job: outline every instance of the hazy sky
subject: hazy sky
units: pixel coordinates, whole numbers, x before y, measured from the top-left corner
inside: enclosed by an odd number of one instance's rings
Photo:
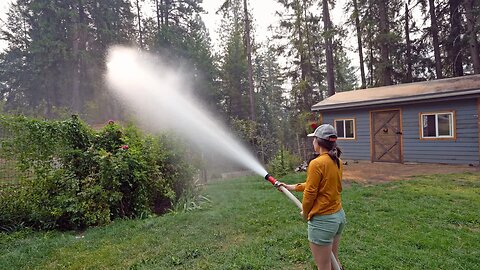
[[[261,42],[266,40],[271,35],[268,31],[268,27],[278,21],[278,16],[275,16],[275,12],[281,9],[281,5],[273,0],[255,0],[250,2],[250,9],[252,10],[254,21],[254,25],[256,29],[257,37],[256,35],[255,39]],[[202,17],[208,29],[209,29],[210,35],[214,44],[217,43],[218,36],[217,32],[221,21],[221,16],[214,14],[225,0],[204,0],[203,6],[207,14],[203,14]]]
[[[267,29],[271,25],[278,25],[279,17],[274,14],[278,11],[282,10],[282,5],[275,0],[250,0],[250,9],[252,13],[254,21],[255,33],[256,34],[255,39],[258,42],[266,41],[273,34]],[[225,0],[204,0],[203,3],[204,8],[207,14],[201,15],[209,31],[214,45],[217,41],[218,35],[217,31],[221,20],[221,16],[214,14]],[[331,11],[331,17],[334,24],[341,24],[346,21],[347,17],[342,10],[346,0],[337,0],[335,9]],[[352,37],[349,37],[348,43]],[[320,7],[317,8],[320,12]]]
[[[4,24],[3,23],[6,19],[6,13],[11,2],[11,0],[0,0],[0,27],[3,27]],[[6,48],[6,43],[2,40],[0,40],[0,51],[1,51]]]

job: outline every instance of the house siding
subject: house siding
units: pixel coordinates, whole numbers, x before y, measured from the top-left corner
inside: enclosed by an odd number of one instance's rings
[[[468,99],[470,100],[447,101],[436,103],[428,103],[420,105],[411,105],[403,107],[403,137],[404,161],[411,162],[442,163],[463,164],[474,163],[478,163],[479,159],[478,147],[479,141],[477,120],[478,116],[476,105],[476,99]],[[443,140],[420,140],[420,113],[437,112],[443,111],[455,111],[455,139]]]
[[[370,112],[379,110],[400,109],[402,116],[402,150],[403,162],[439,163],[460,164],[467,164],[471,163],[476,164],[479,162],[479,132],[477,99],[469,99],[467,100],[447,101],[432,103],[426,103],[400,106],[376,107],[365,109],[334,111],[323,112],[322,114],[324,123],[329,123],[333,124],[334,119],[345,118],[355,118],[356,122],[356,140],[339,140],[338,143],[342,149],[344,159],[359,160],[371,160],[370,133]],[[445,111],[455,111],[455,139],[441,140],[422,140],[420,137],[420,113],[442,112]]]
[[[370,117],[368,111],[345,111],[343,112],[339,112],[333,113],[331,112],[322,114],[324,123],[328,123],[333,125],[335,119],[355,119],[355,136],[356,136],[355,140],[347,139],[339,139],[337,142],[343,153],[342,156],[343,159],[356,160],[370,160]]]

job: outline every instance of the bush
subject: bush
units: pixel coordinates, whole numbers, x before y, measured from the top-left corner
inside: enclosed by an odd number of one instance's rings
[[[179,147],[180,143],[165,135],[155,137],[146,136],[133,126],[123,128],[111,121],[100,131],[94,131],[74,115],[71,119],[64,121],[42,121],[20,117],[0,117],[0,125],[12,132],[12,137],[2,143],[2,154],[13,160],[17,160],[21,171],[30,171],[33,177],[21,179],[16,193],[5,190],[0,192],[0,226],[9,228],[19,224],[45,229],[57,228],[62,229],[76,229],[105,224],[116,218],[132,218],[148,216],[152,213],[163,213],[192,185],[195,169],[184,160],[186,149]]]
[[[0,231],[13,231],[21,227],[29,222],[28,219],[32,211],[30,205],[27,201],[26,197],[25,189],[17,187],[9,186],[4,186],[0,192]]]
[[[283,147],[276,153],[276,154],[269,164],[269,172],[276,177],[281,177],[286,175],[289,173],[293,172],[295,167],[300,163],[300,159],[289,151]]]

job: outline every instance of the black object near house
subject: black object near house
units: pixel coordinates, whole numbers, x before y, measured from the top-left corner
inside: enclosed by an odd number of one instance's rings
[[[480,153],[479,133],[480,129],[480,74],[455,78],[366,89],[344,92],[340,92],[314,105],[311,110],[320,113],[321,121],[335,126],[339,135],[338,144],[343,148],[343,159],[356,160],[369,160],[373,162],[408,162],[431,163],[464,164],[478,164]]]

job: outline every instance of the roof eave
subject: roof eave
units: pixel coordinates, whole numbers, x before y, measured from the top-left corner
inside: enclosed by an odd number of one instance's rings
[[[451,92],[447,92],[435,94],[431,94],[419,95],[408,97],[390,98],[382,99],[367,101],[349,102],[336,104],[326,105],[312,106],[311,111],[323,111],[343,109],[357,108],[362,107],[369,107],[377,105],[386,105],[402,103],[413,103],[421,101],[432,100],[438,101],[439,99],[446,98],[450,98],[455,97],[455,99],[461,99],[468,98],[475,95],[480,95],[480,89],[470,89],[466,90]]]

